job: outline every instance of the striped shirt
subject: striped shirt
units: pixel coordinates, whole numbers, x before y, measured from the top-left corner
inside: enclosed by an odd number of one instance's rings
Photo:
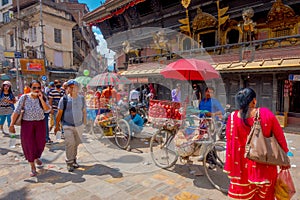
[[[59,91],[55,89],[54,89],[50,91],[49,94],[49,100],[52,99],[52,109],[56,111],[58,109],[58,105],[59,101],[61,98],[62,97],[63,97],[65,93],[64,90],[61,90]]]

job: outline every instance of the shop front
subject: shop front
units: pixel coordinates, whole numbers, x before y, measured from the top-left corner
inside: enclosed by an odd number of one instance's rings
[[[221,74],[226,90],[226,100],[230,105],[235,105],[234,96],[239,89],[243,87],[251,87],[256,91],[257,97],[257,102],[259,107],[267,107],[275,114],[282,127],[290,126],[294,127],[300,124],[300,78],[300,66],[295,66],[300,60],[300,59],[286,59],[283,61],[277,60],[267,61],[262,66],[262,62],[242,63],[235,63],[219,64],[216,68]]]

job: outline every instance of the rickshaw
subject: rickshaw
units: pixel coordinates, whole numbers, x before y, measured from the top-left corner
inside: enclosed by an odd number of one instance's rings
[[[209,111],[194,111],[194,113],[188,113],[186,108],[185,110],[181,112],[184,116],[182,121],[170,118],[166,119],[165,121],[161,120],[161,126],[158,132],[153,135],[150,142],[150,151],[153,162],[159,167],[165,169],[174,166],[179,158],[183,161],[189,161],[189,157],[195,156],[199,156],[199,152],[201,145],[205,144],[205,150],[203,164],[206,176],[213,186],[217,189],[225,193],[227,193],[229,182],[227,175],[223,171],[225,161],[226,145],[226,139],[219,136],[219,122],[212,117],[208,117],[204,114]],[[185,141],[178,145],[177,142],[181,139]],[[197,117],[200,113],[204,115],[201,117]],[[184,135],[180,138],[180,134]],[[189,137],[188,141],[185,139]]]
[[[131,140],[130,127],[127,121],[123,119],[122,118],[119,112],[118,105],[108,104],[107,107],[109,111],[110,112],[105,112],[99,115],[97,115],[92,127],[92,133],[95,137],[96,139],[100,140],[105,136],[114,136],[117,146],[122,149],[126,149],[128,146]]]

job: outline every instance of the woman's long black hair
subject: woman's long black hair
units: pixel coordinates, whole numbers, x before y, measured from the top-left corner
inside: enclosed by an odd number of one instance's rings
[[[240,111],[241,109],[241,118],[242,118],[244,123],[248,126],[249,126],[246,119],[248,115],[249,104],[251,103],[254,98],[256,98],[256,94],[254,90],[250,88],[243,88],[239,90],[235,96],[235,100],[236,106]]]
[[[32,80],[29,86],[31,88],[34,83],[38,83],[40,86],[41,87],[42,86],[40,81],[36,80]],[[45,94],[41,91],[43,95],[43,99],[46,103],[47,98],[46,100]],[[40,107],[43,108],[42,104],[39,98],[38,97],[39,101]]]

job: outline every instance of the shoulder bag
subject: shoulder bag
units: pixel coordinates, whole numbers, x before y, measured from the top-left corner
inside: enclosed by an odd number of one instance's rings
[[[286,166],[290,166],[290,161],[287,155],[282,149],[273,134],[272,133],[270,137],[265,137],[263,134],[260,119],[259,108],[258,108],[254,119],[254,123],[249,134],[247,139],[245,153],[245,157],[256,162],[261,163],[272,165]]]
[[[16,120],[14,125],[19,126],[21,126],[21,123],[25,110],[24,110],[26,98],[27,98],[27,95],[25,95],[21,110],[21,111]]]

